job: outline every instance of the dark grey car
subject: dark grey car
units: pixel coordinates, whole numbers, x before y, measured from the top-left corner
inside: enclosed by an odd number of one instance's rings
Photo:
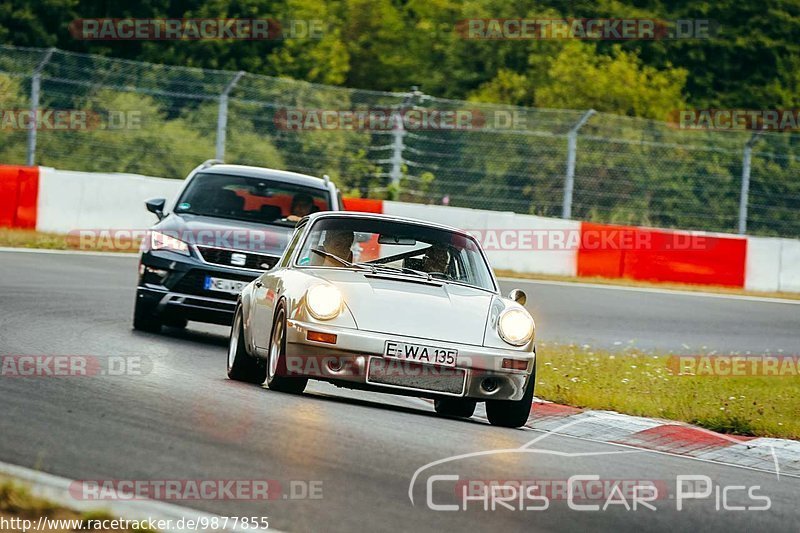
[[[238,294],[245,285],[276,264],[284,250],[299,218],[315,211],[341,210],[341,197],[330,180],[289,172],[256,167],[223,164],[210,160],[192,171],[176,198],[169,205],[164,198],[147,201],[147,208],[160,219],[143,240],[133,322],[134,329],[155,332],[163,326],[185,327],[189,320],[227,325],[231,324]]]

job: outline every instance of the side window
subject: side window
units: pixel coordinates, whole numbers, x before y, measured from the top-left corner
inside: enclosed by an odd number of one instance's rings
[[[280,268],[284,268],[289,264],[289,260],[298,244],[304,231],[305,225],[301,227],[297,227],[295,231],[288,246],[283,255],[278,265]]]

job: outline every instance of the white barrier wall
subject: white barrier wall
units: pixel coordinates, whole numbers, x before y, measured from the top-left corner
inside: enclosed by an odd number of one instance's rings
[[[552,250],[537,248],[534,241],[524,240],[534,231],[564,237],[568,235],[577,236],[580,232],[580,222],[506,212],[486,211],[474,209],[384,201],[383,212],[390,215],[403,216],[436,222],[465,230],[475,231],[482,243],[493,268],[523,272],[570,276],[577,275],[577,248]]]
[[[800,292],[800,241],[790,239],[778,238],[748,237],[747,250],[745,289],[749,290],[771,292]]]
[[[780,273],[779,290],[789,292],[800,292],[800,240],[781,239],[782,245],[780,264]]]
[[[114,174],[65,171],[40,167],[36,229],[41,231],[63,233],[83,229],[147,229],[156,222],[155,216],[145,209],[144,201],[156,197],[174,198],[183,181],[128,174]],[[521,239],[533,231],[573,237],[581,232],[581,222],[520,214],[441,206],[385,201],[382,208],[384,213],[432,221],[475,232],[480,236],[493,267],[521,272],[571,276],[577,275],[577,247],[543,249]],[[748,237],[747,247],[745,288],[749,290],[800,292],[800,240],[776,238]]]
[[[37,231],[64,233],[80,229],[147,229],[156,222],[156,217],[145,209],[144,202],[149,199],[160,197],[170,199],[176,195],[183,181],[130,174],[112,173],[107,174],[58,170],[41,166],[37,211]]]

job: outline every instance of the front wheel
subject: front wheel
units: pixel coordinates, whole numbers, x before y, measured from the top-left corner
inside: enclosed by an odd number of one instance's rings
[[[152,314],[151,310],[146,309],[140,302],[138,296],[135,303],[133,322],[133,328],[136,330],[152,333],[160,333],[162,325],[161,321]]]
[[[228,351],[227,374],[230,379],[255,384],[263,384],[266,378],[266,368],[254,357],[247,352],[244,334],[241,306],[237,306],[231,331]]]
[[[308,378],[293,377],[289,376],[286,364],[286,316],[285,309],[281,303],[277,310],[272,330],[267,368],[267,384],[270,389],[286,393],[299,394],[303,392],[307,385]]]
[[[486,407],[487,417],[490,423],[497,426],[513,428],[517,428],[523,426],[527,421],[531,411],[535,380],[535,367],[533,372],[529,377],[529,381],[522,398],[516,401],[508,400],[490,400],[486,401]]]

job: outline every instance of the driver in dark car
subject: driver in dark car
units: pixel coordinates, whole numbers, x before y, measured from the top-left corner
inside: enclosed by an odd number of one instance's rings
[[[315,207],[312,195],[305,193],[298,193],[293,197],[290,211],[291,209],[291,213],[287,218],[287,220],[295,222],[299,221],[303,217],[315,211]]]

